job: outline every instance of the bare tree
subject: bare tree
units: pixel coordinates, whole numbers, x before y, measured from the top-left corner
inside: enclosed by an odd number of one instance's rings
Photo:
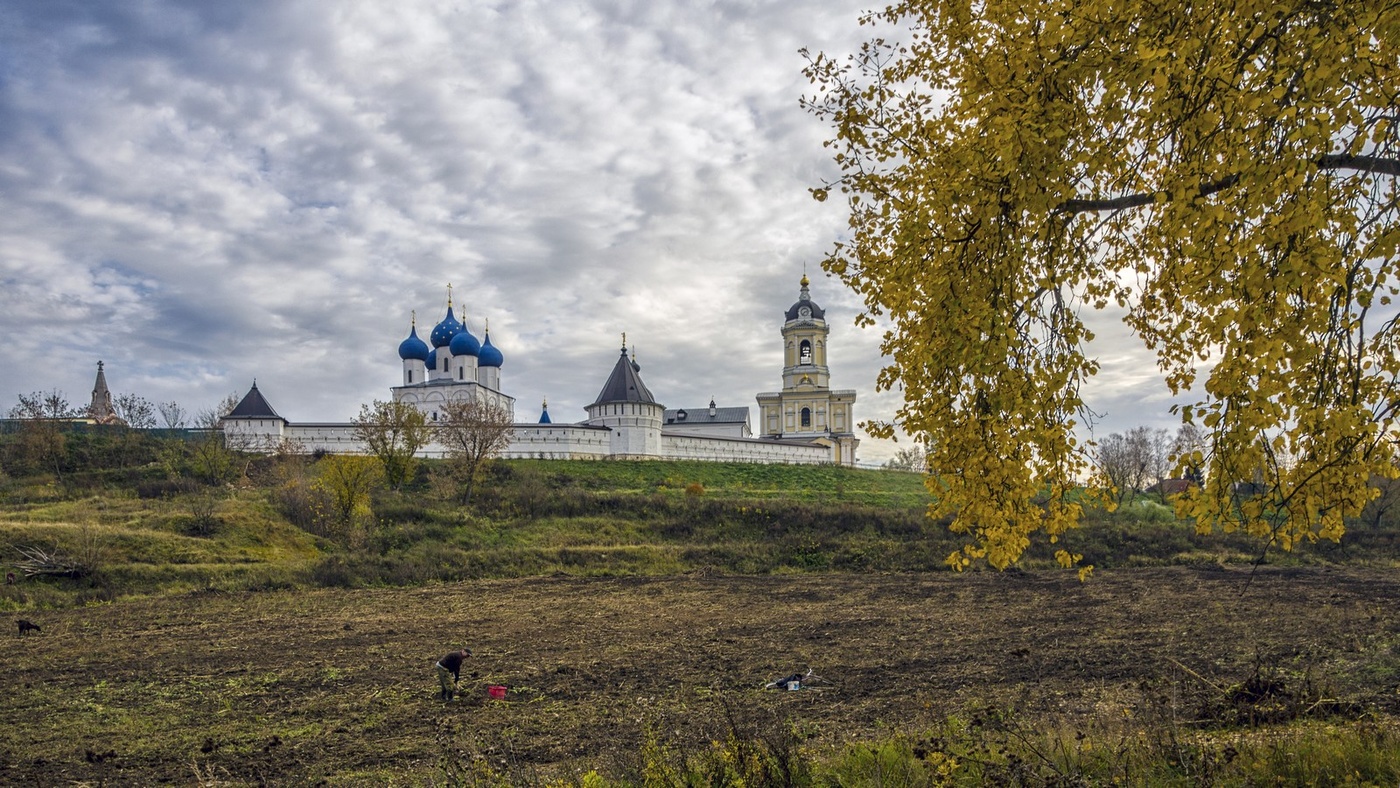
[[[58,480],[62,481],[62,463],[67,443],[65,432],[68,421],[79,416],[80,412],[69,403],[64,392],[56,390],[19,395],[18,402],[10,411],[10,417],[20,421],[19,446],[22,455],[39,467],[52,470]]]
[[[112,412],[117,418],[117,426],[121,427],[116,438],[116,444],[119,450],[116,460],[120,467],[126,467],[146,437],[140,431],[152,429],[156,424],[155,405],[144,398],[128,392],[112,398]]]
[[[1136,494],[1154,485],[1159,485],[1170,474],[1169,443],[1166,430],[1140,426],[1123,433],[1113,433],[1098,443],[1096,455],[1098,471],[1115,492],[1119,504],[1129,503]]]
[[[217,429],[222,418],[234,410],[241,400],[237,393],[231,393],[213,407],[200,409],[195,417],[195,423],[197,427],[205,429]]]
[[[1140,427],[1133,431],[1143,433],[1139,439],[1143,444],[1146,454],[1146,476],[1144,480],[1150,489],[1156,489],[1160,501],[1165,502],[1165,482],[1171,478],[1173,470],[1172,455],[1172,441],[1167,430],[1163,428],[1151,429]]]
[[[927,470],[927,450],[920,446],[898,449],[893,457],[885,463],[884,468],[894,470],[922,473]]]
[[[208,484],[215,485],[231,481],[236,475],[235,458],[232,451],[225,444],[219,428],[220,420],[234,409],[241,400],[236,393],[231,393],[212,408],[201,409],[195,417],[195,425],[206,433],[193,445],[189,461],[191,470],[196,477]]]
[[[10,418],[29,420],[65,420],[75,418],[81,415],[79,410],[70,404],[64,392],[55,389],[47,392],[33,392],[27,395],[19,395],[18,404],[11,409]]]
[[[513,426],[509,412],[498,406],[472,400],[450,402],[441,409],[442,418],[437,422],[437,439],[445,447],[463,491],[462,504],[469,503],[475,486],[481,474],[493,459],[508,446],[513,435]]]
[[[1205,453],[1209,446],[1208,437],[1201,428],[1190,422],[1181,426],[1173,440],[1171,448],[1171,457],[1174,464],[1174,474],[1198,486],[1204,482],[1203,469],[1206,463]]]
[[[425,414],[414,405],[397,400],[375,402],[362,406],[359,416],[354,421],[354,434],[380,462],[383,468],[385,481],[392,490],[399,490],[412,476],[417,464],[416,455],[432,438],[432,428],[427,424]]]
[[[1372,486],[1378,490],[1378,495],[1369,502],[1363,511],[1361,520],[1374,528],[1378,529],[1388,524],[1393,526],[1395,522],[1394,514],[1400,507],[1400,480],[1378,475],[1372,478]]]
[[[189,414],[175,401],[157,404],[157,410],[166,428],[173,429],[182,429],[188,425]]]
[[[156,406],[148,400],[135,394],[128,393],[119,395],[113,399],[113,409],[116,415],[129,427],[133,429],[150,429],[156,426]]]

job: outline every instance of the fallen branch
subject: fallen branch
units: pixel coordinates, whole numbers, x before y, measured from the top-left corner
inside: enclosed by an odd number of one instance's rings
[[[23,558],[12,565],[26,577],[65,577],[78,579],[90,576],[96,569],[85,562],[62,553],[46,551],[38,547],[21,546],[17,548]]]

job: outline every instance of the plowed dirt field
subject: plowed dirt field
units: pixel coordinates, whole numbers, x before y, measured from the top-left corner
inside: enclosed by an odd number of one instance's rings
[[[1226,569],[1213,567],[1103,571],[1082,585],[1071,572],[598,579],[554,578],[463,583],[415,589],[198,594],[27,614],[43,631],[21,637],[12,622],[0,644],[0,784],[428,784],[450,767],[479,759],[518,774],[570,775],[592,768],[613,772],[635,762],[647,732],[666,741],[705,743],[736,721],[777,720],[798,725],[812,746],[916,732],[975,706],[995,704],[1047,725],[1130,716],[1150,686],[1241,682],[1261,664],[1326,686],[1329,692],[1387,715],[1400,712],[1395,672],[1355,670],[1357,664],[1395,664],[1400,646],[1400,578],[1393,571],[1348,569]],[[476,652],[464,670],[462,699],[438,702],[432,664],[445,652],[463,645]],[[763,690],[765,681],[810,667],[826,681],[800,692]],[[509,686],[506,701],[487,700],[488,684]]]

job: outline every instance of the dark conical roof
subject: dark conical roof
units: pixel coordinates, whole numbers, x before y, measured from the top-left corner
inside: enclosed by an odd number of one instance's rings
[[[281,418],[273,409],[258,389],[255,381],[250,390],[232,411],[226,414],[225,418]]]
[[[641,379],[638,369],[628,358],[625,346],[614,368],[594,404],[600,404],[610,402],[641,402],[655,404],[656,401]]]

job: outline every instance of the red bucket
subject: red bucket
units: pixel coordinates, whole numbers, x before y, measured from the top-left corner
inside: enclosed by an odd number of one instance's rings
[[[507,687],[502,685],[490,685],[488,688],[488,694],[491,699],[504,700],[506,696]]]

